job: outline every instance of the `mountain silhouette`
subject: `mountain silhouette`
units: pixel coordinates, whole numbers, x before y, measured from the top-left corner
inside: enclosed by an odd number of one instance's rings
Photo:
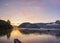
[[[23,23],[17,27],[21,28],[52,28],[59,29],[60,27],[60,21],[58,19],[56,22],[46,23],[31,23],[27,22]]]
[[[11,29],[13,28],[12,25],[11,26],[9,19],[8,21],[0,20],[0,30]]]

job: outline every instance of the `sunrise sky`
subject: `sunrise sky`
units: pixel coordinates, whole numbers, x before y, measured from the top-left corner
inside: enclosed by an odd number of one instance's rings
[[[60,0],[0,0],[0,19],[7,20],[9,19],[11,22],[16,24],[26,22],[30,22],[34,23],[41,22],[53,22],[57,20],[60,20]]]

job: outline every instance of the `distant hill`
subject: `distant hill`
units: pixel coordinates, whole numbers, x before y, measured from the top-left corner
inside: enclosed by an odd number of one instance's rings
[[[58,19],[56,22],[46,23],[31,23],[27,22],[23,23],[17,27],[22,28],[51,28],[60,29],[60,21]]]

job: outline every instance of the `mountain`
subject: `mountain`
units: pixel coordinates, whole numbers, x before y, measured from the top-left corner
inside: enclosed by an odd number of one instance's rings
[[[12,25],[11,26],[9,19],[8,21],[0,20],[0,30],[12,29],[13,28]]]
[[[17,27],[26,28],[37,28],[40,27],[35,24],[31,24],[33,23],[25,22],[27,23],[23,23]]]
[[[27,22],[23,23],[17,27],[22,28],[51,28],[60,29],[60,21],[58,19],[56,22],[48,23],[31,23]]]
[[[58,20],[54,23],[59,24],[60,24],[60,20]]]

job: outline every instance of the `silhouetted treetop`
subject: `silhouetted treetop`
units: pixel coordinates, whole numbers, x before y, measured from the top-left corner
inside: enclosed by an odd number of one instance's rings
[[[11,24],[10,20],[7,20],[7,23],[10,24]]]

